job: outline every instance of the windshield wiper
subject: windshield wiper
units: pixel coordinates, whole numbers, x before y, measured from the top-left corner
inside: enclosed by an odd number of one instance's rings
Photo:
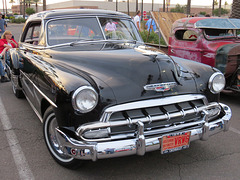
[[[110,43],[108,42],[115,43],[131,43],[136,44],[137,42],[137,40],[129,40],[115,39],[101,40],[87,39],[83,39],[81,40],[75,41],[71,43],[70,42],[70,46],[74,46],[80,44],[91,43],[89,42],[94,43]]]
[[[137,42],[137,40],[131,40],[117,39],[109,39],[107,40],[106,41],[106,42],[110,42],[119,43],[131,43],[136,44]]]
[[[70,42],[70,46],[78,45],[79,44],[91,42],[95,41],[97,40],[91,39],[86,39],[82,38],[84,39],[78,39],[78,40],[71,43]]]

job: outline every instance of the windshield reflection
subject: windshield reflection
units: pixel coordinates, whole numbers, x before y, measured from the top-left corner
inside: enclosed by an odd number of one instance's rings
[[[105,18],[87,17],[82,18],[64,19],[50,21],[47,25],[47,41],[50,46],[69,43],[82,42],[104,41],[109,40],[139,41],[142,42],[141,38],[137,30],[132,21],[124,19],[112,18]]]

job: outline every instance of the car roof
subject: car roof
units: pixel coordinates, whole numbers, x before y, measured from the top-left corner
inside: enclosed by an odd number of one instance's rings
[[[183,18],[178,20],[174,22],[173,27],[173,29],[181,27],[188,28],[186,27],[199,28],[203,28],[222,29],[240,29],[240,19],[218,18],[220,17],[194,17],[190,18]]]
[[[120,17],[131,18],[128,15],[120,12],[106,10],[96,9],[58,9],[56,10],[44,11],[34,14],[29,17],[29,20],[34,19],[48,19],[64,17],[79,16],[77,15],[81,16],[83,15],[90,16],[111,16]]]

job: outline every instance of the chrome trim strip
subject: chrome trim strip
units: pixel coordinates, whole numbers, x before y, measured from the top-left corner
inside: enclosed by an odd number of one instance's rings
[[[20,71],[22,75],[24,75],[25,78],[28,79],[28,80],[40,94],[54,107],[57,108],[57,105],[49,98],[33,83],[21,69]]]
[[[25,96],[31,107],[41,122],[43,123],[43,121],[42,117],[38,112],[34,106],[26,95],[25,93],[23,90],[23,92],[25,95]]]
[[[101,30],[102,34],[104,38],[104,40],[107,40],[104,32],[101,24],[99,20],[98,16],[96,16],[97,21]]]

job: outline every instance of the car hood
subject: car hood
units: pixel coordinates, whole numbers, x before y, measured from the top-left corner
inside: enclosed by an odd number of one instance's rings
[[[70,50],[64,51],[54,50],[50,50],[49,53],[53,59],[57,59],[57,65],[60,65],[75,72],[80,75],[83,73],[93,79],[101,95],[101,91],[110,87],[115,97],[117,103],[121,103],[143,99],[182,94],[191,93],[197,93],[195,82],[191,74],[186,74],[187,78],[177,78],[176,66],[169,56],[162,53],[156,53],[140,47],[130,48],[117,48],[115,47],[110,49],[106,48],[99,51],[88,51]],[[150,84],[163,83],[167,83],[169,82],[176,82],[177,86],[165,92],[157,92],[153,90],[145,91],[143,86]],[[96,83],[100,81],[104,82],[101,86]]]

